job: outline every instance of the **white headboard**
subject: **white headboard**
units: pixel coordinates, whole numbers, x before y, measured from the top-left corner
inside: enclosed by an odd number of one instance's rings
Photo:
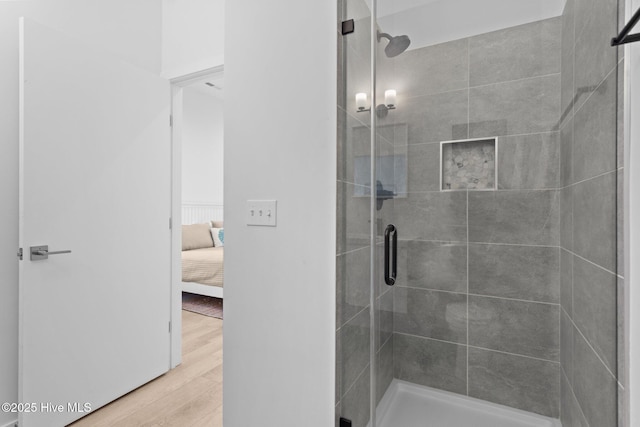
[[[223,220],[223,205],[195,202],[184,202],[182,205],[182,224],[184,225],[200,223],[206,223],[212,220],[221,221]]]

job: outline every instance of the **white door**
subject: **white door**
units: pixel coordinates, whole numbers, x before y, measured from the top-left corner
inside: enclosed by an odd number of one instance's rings
[[[169,82],[124,62],[112,55],[26,19],[21,25],[20,54],[20,245],[24,254],[19,264],[20,314],[20,402],[36,405],[20,416],[21,427],[62,426],[82,416],[85,402],[94,410],[169,370],[170,269],[170,167]],[[30,247],[47,244],[50,252],[68,250],[72,253],[52,254],[45,260],[30,260]]]

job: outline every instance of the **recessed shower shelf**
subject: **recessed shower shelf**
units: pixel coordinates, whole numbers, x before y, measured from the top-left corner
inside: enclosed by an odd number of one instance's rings
[[[479,139],[470,139],[441,142],[440,151],[441,166],[440,181],[440,191],[458,191],[462,190],[483,191],[497,190],[497,155],[498,147],[497,138],[481,138]]]

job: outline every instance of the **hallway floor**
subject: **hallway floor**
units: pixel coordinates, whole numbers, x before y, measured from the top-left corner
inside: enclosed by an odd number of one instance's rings
[[[165,426],[222,427],[222,340],[223,320],[217,319],[182,310],[183,332],[183,363],[175,369],[137,389],[72,424],[73,427],[112,427]]]

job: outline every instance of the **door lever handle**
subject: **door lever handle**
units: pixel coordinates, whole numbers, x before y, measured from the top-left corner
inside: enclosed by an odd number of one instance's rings
[[[53,251],[48,251],[48,245],[43,245],[39,246],[34,246],[30,247],[30,260],[33,261],[44,260],[48,259],[49,255],[66,254],[71,252],[71,250]]]

